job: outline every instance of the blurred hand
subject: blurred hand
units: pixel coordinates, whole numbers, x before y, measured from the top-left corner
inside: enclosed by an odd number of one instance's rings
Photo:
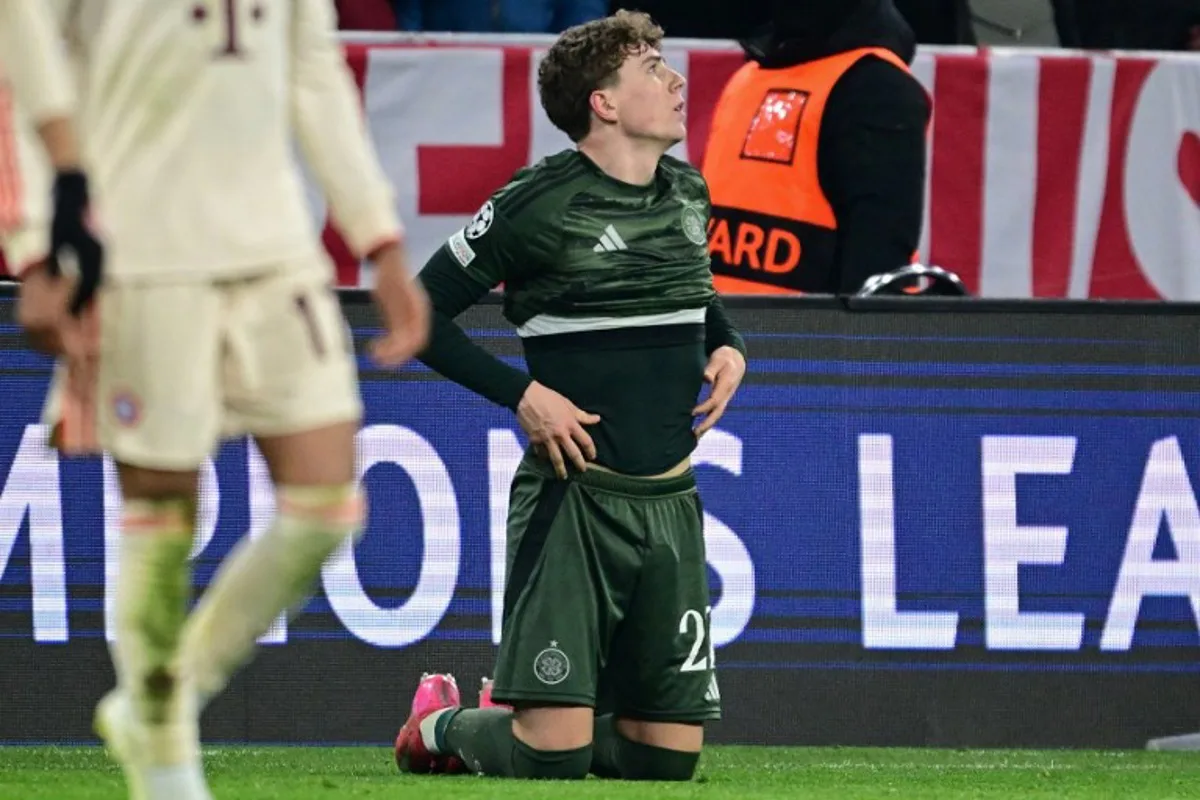
[[[704,380],[712,386],[709,397],[692,411],[694,416],[703,418],[695,430],[695,434],[698,439],[713,428],[721,418],[734,394],[740,385],[746,370],[746,362],[744,356],[733,347],[724,346],[715,350],[711,355],[704,373]]]
[[[59,274],[54,274],[47,262],[30,268],[23,274],[19,289],[17,320],[35,350],[56,356],[63,351],[62,335],[63,326],[69,315],[69,305],[73,290],[73,281]]]
[[[78,316],[67,315],[60,327],[61,360],[67,365],[67,385],[75,401],[80,407],[94,410],[99,377],[99,319],[96,302],[90,302]]]
[[[381,366],[398,367],[412,358],[426,346],[430,333],[430,303],[422,286],[409,272],[406,252],[402,244],[396,243],[382,249],[372,258],[377,268],[374,298],[380,310],[385,332],[383,336],[371,344],[371,355]]]
[[[567,479],[566,458],[580,471],[586,471],[588,461],[596,459],[596,451],[594,442],[583,426],[600,422],[600,416],[580,410],[567,398],[535,381],[528,386],[517,408],[518,420],[535,448],[549,458],[559,479]]]

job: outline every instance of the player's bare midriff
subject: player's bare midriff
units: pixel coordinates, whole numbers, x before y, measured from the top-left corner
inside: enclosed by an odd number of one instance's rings
[[[664,472],[654,475],[636,477],[654,480],[659,479],[664,479],[677,477],[687,472],[691,467],[690,455],[674,467]],[[622,475],[624,474],[597,464],[589,463],[587,469],[596,470],[617,475]]]

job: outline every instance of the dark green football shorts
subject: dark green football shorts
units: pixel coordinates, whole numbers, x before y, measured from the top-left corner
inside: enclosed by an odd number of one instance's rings
[[[593,470],[560,481],[549,464],[527,453],[515,476],[510,493],[504,614],[493,699],[521,707],[544,705],[596,705],[599,689],[618,715],[649,721],[695,722],[720,719],[701,509],[693,472],[669,479],[634,478]]]

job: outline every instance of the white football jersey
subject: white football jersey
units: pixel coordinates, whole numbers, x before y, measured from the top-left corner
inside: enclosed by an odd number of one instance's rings
[[[77,117],[85,165],[90,173],[96,219],[107,240],[109,279],[167,280],[236,278],[312,254],[320,245],[293,145],[298,143],[350,247],[360,256],[402,234],[393,194],[366,133],[357,91],[337,37],[333,0],[69,0],[61,5],[63,31],[75,68],[79,99]]]

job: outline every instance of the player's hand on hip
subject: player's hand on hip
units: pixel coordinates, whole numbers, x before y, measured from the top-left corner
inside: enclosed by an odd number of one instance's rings
[[[695,430],[695,434],[698,439],[713,428],[722,417],[745,374],[746,364],[744,356],[733,347],[723,346],[712,352],[704,374],[704,379],[712,388],[708,398],[692,410],[694,416],[703,418]]]
[[[568,477],[567,459],[581,472],[587,470],[587,462],[596,459],[596,449],[592,439],[583,426],[597,424],[601,418],[597,415],[583,411],[562,395],[535,381],[526,390],[517,408],[518,420],[535,448],[549,458],[558,477],[564,479]]]
[[[87,177],[83,172],[76,170],[60,171],[55,178],[53,197],[54,209],[51,227],[51,249],[47,264],[50,272],[54,277],[70,273],[76,278],[69,308],[70,314],[78,316],[91,301],[102,284],[104,265],[104,247],[94,232],[89,219],[90,200]]]
[[[371,345],[372,356],[383,367],[397,367],[411,359],[427,345],[430,333],[430,303],[423,288],[408,270],[407,256],[402,244],[396,243],[384,247],[372,257],[377,268],[374,295],[383,319],[385,334]]]

